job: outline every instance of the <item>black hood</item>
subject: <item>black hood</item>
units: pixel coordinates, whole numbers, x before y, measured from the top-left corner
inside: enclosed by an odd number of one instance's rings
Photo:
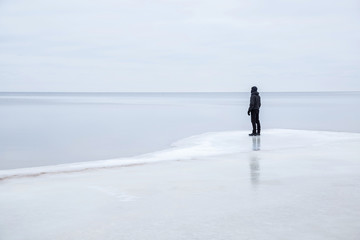
[[[257,92],[257,87],[255,86],[254,85],[251,89],[251,93]]]

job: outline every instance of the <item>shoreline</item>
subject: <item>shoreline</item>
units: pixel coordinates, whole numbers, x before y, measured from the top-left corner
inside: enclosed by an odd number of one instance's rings
[[[254,151],[254,146],[250,147],[249,144],[253,138],[249,137],[247,131],[226,131],[222,132],[210,132],[192,136],[182,139],[171,144],[169,148],[162,150],[125,158],[120,158],[83,162],[79,162],[27,168],[21,168],[0,170],[0,182],[6,180],[17,178],[36,177],[44,175],[83,172],[102,169],[127,167],[155,163],[166,161],[184,160],[238,153],[244,153]],[[285,129],[270,129],[264,131],[260,137],[254,137],[259,139],[259,145],[261,139],[268,142],[263,143],[263,147],[256,150],[264,151],[273,151],[277,149],[307,147],[316,144],[328,144],[340,140],[360,139],[360,133],[337,132]],[[283,137],[287,138],[286,142],[281,142]],[[271,143],[271,141],[279,141],[276,143]]]

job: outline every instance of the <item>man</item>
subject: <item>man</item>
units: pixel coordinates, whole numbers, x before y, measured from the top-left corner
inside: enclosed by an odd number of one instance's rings
[[[259,118],[259,111],[261,104],[261,99],[258,92],[257,91],[257,87],[255,86],[253,86],[251,90],[250,104],[249,106],[248,113],[249,117],[251,114],[251,121],[253,129],[252,133],[248,135],[251,136],[259,136],[260,134],[261,128]]]

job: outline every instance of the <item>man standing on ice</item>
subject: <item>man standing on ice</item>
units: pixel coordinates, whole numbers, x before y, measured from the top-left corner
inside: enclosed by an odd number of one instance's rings
[[[253,129],[251,134],[248,135],[250,136],[259,136],[260,134],[261,128],[259,118],[259,110],[261,106],[261,99],[259,94],[257,91],[257,87],[255,86],[253,86],[251,90],[250,104],[249,106],[248,113],[249,117],[251,114],[251,121]]]

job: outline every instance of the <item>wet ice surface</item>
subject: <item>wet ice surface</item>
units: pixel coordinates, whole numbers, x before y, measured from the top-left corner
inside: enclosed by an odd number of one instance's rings
[[[38,177],[11,178],[0,182],[0,237],[5,240],[26,239],[232,239],[277,239],[360,239],[360,134],[285,130],[268,130],[260,137],[248,137],[245,132],[228,132],[208,133],[186,139],[177,143],[170,149],[140,156],[126,160],[141,161],[145,164],[128,167],[121,167],[124,159],[112,160],[111,168],[103,169],[99,168],[105,161],[93,165],[93,169],[82,172],[43,175]],[[70,164],[56,167],[25,169],[17,170],[20,175],[26,171],[63,170],[74,166]],[[2,176],[17,173],[9,171],[1,171]],[[82,168],[89,168],[89,163],[84,163]]]

